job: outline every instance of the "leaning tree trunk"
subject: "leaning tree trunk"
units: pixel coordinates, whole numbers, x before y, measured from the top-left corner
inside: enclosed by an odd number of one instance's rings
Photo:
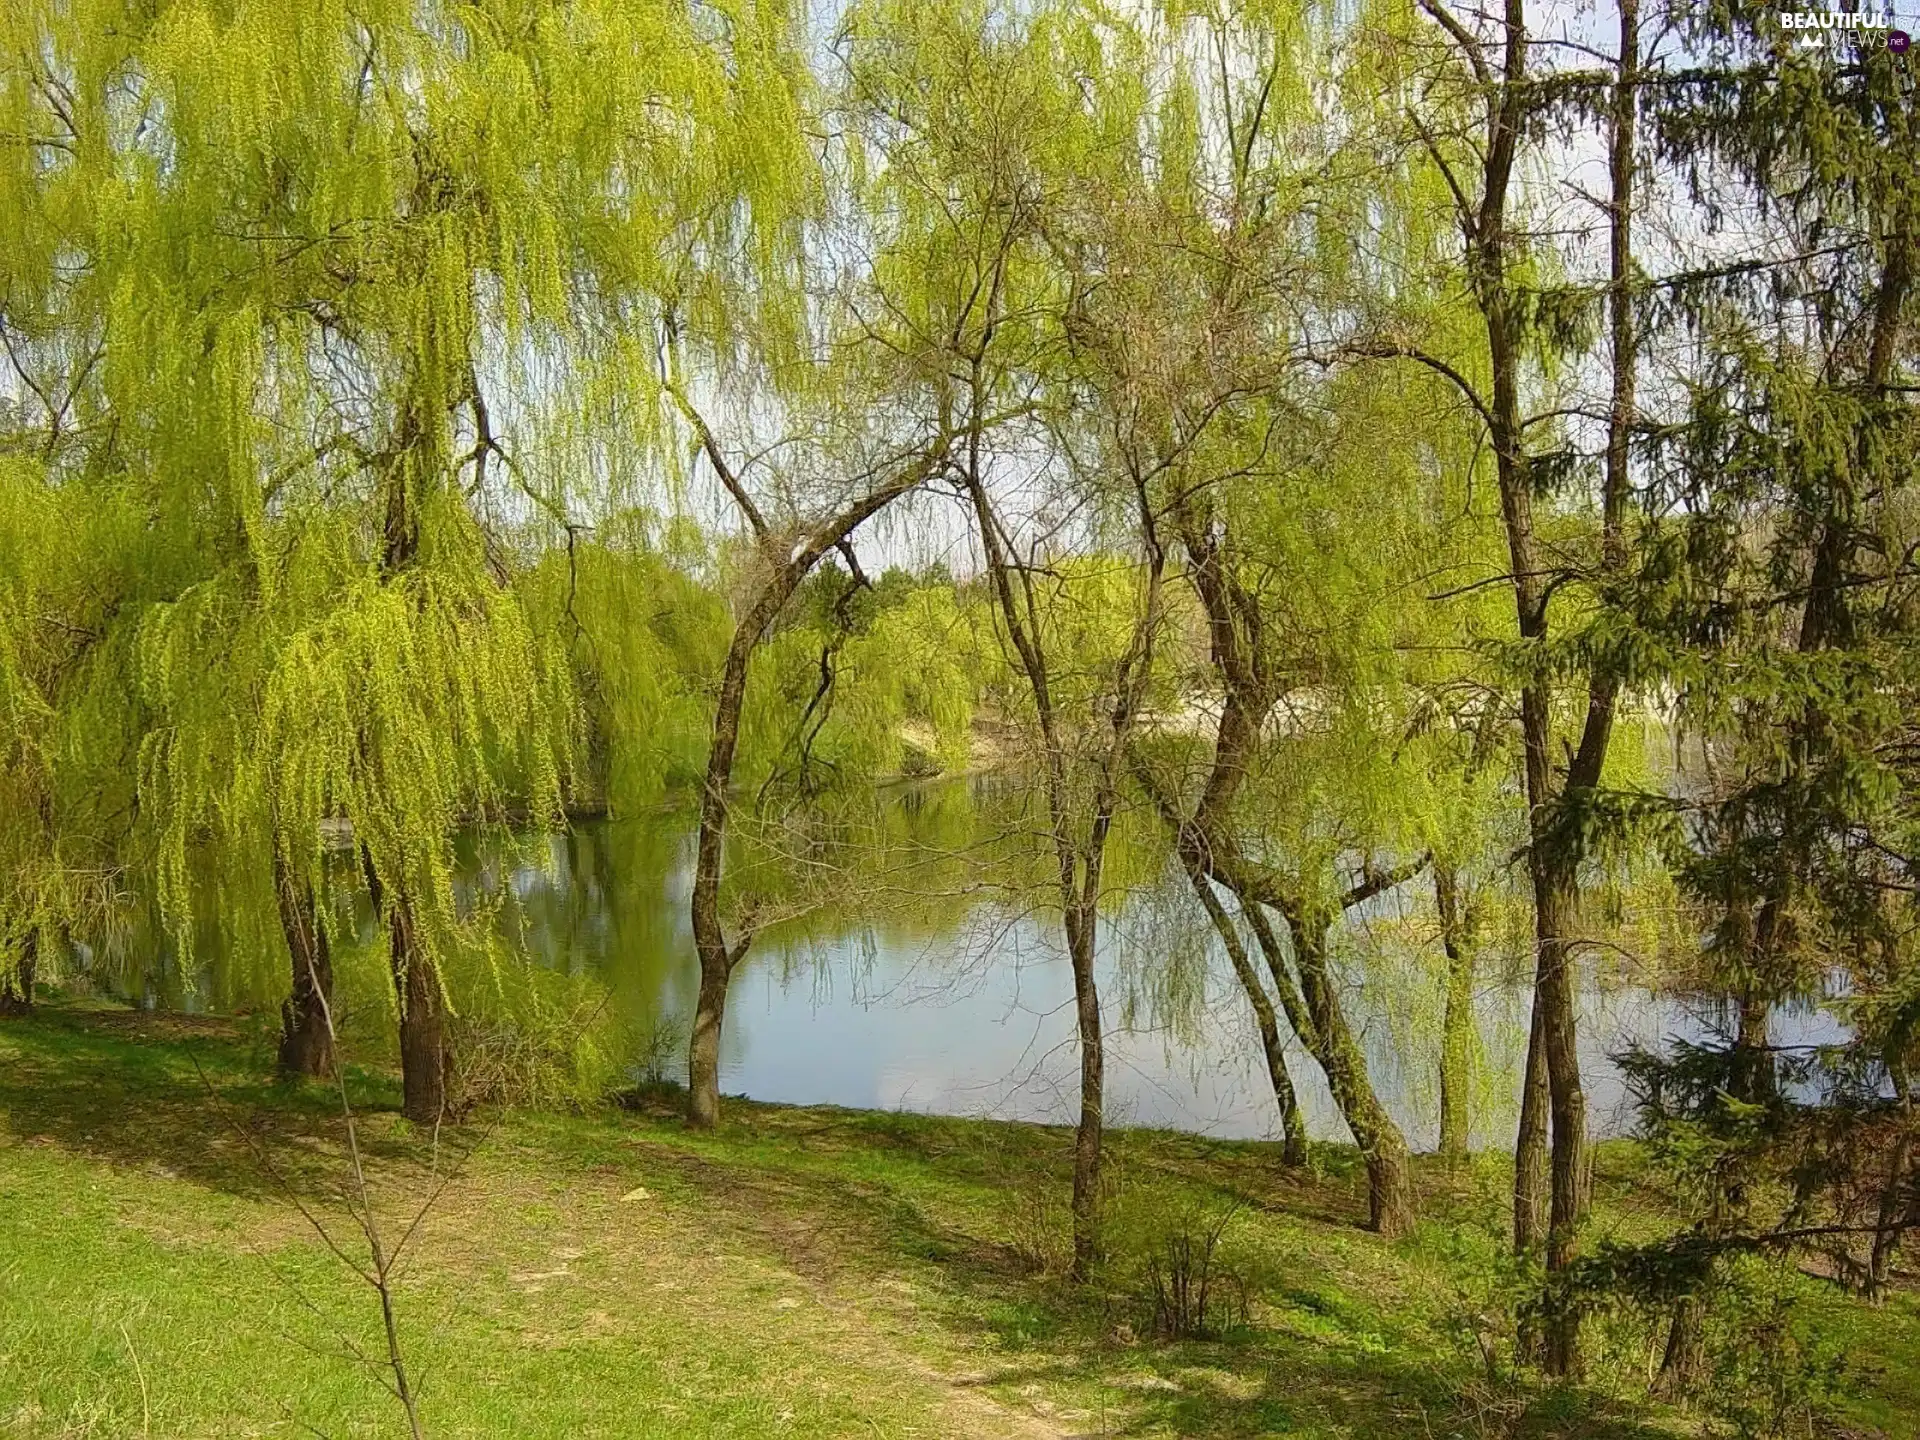
[[[1398,1238],[1411,1230],[1415,1218],[1408,1149],[1402,1132],[1380,1102],[1342,1008],[1327,957],[1327,924],[1305,916],[1290,918],[1302,992],[1312,1023],[1312,1043],[1335,1099],[1361,1153],[1368,1172],[1369,1228],[1389,1238]]]
[[[14,969],[0,978],[0,1016],[24,1016],[32,1013],[34,1006],[34,989],[37,964],[37,932],[31,930],[23,941],[21,953]]]
[[[1283,1161],[1290,1166],[1305,1166],[1309,1158],[1309,1146],[1302,1113],[1287,1065],[1275,1006],[1249,956],[1240,934],[1215,891],[1192,835],[1183,828],[1176,846],[1192,888],[1220,938],[1232,968],[1253,1010],[1270,1083],[1279,1112],[1284,1140]]]
[[[276,854],[275,875],[279,911],[291,962],[291,991],[282,1006],[282,1035],[278,1053],[279,1067],[284,1074],[318,1077],[331,1075],[334,1061],[331,1016],[333,977],[328,937],[319,922],[313,888],[293,877]]]
[[[1279,1114],[1283,1139],[1282,1163],[1298,1167],[1309,1164],[1309,1141],[1302,1112],[1286,1061],[1284,1042],[1279,1030],[1277,1012],[1236,936],[1228,952],[1236,975],[1254,1011],[1267,1073]]]

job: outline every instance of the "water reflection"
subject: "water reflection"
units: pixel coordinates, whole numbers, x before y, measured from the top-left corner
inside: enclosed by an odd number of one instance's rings
[[[1044,896],[1044,863],[1016,796],[979,783],[949,782],[904,788],[882,803],[892,814],[884,861],[869,863],[864,895],[838,896],[762,937],[732,984],[722,1071],[723,1090],[760,1099],[1062,1122],[1073,1118],[1078,1084],[1069,968]],[[1152,835],[1128,835],[1115,871],[1126,894],[1105,918],[1099,968],[1109,1030],[1109,1121],[1244,1138],[1273,1135],[1277,1120],[1247,1005],[1197,912],[1183,915],[1184,881],[1173,883]],[[511,874],[525,946],[543,965],[603,977],[633,1032],[682,1032],[697,980],[686,908],[692,868],[691,827],[682,817],[591,823],[552,841],[544,863],[521,863]],[[1388,927],[1372,926],[1366,944],[1349,946],[1348,1004],[1384,1099],[1418,1147],[1437,1136],[1438,956],[1413,953]],[[1624,1133],[1633,1120],[1612,1054],[1626,1044],[1703,1037],[1720,1021],[1716,1008],[1654,995],[1644,987],[1590,982],[1583,988],[1581,1042],[1590,1113],[1599,1134]],[[1476,997],[1483,1064],[1475,1142],[1511,1143],[1530,993],[1492,979]],[[1297,1048],[1290,1061],[1314,1135],[1345,1140],[1347,1133],[1316,1066]],[[1787,1022],[1795,1042],[1838,1038],[1832,1018],[1819,1013]]]
[[[729,860],[731,880],[756,896],[766,927],[732,984],[722,1064],[722,1089],[759,1099],[1064,1122],[1073,1117],[1078,1086],[1070,970],[1045,903],[1048,861],[1022,788],[978,780],[919,783],[882,792],[830,837],[743,834]],[[648,1056],[677,1076],[677,1058],[658,1047],[683,1038],[698,979],[687,912],[692,870],[692,820],[671,812],[630,820],[585,822],[563,835],[466,847],[460,886],[474,902],[488,896],[505,950],[604,990],[637,1066]],[[1108,1121],[1243,1138],[1272,1136],[1278,1123],[1247,1004],[1151,826],[1117,828],[1108,879],[1120,894],[1103,921],[1099,971],[1109,1032]],[[1419,1148],[1437,1136],[1439,954],[1386,904],[1367,916],[1344,948],[1349,1012],[1384,1100]],[[1627,1044],[1704,1037],[1721,1020],[1716,1009],[1589,977],[1581,993],[1581,1054],[1591,1120],[1597,1134],[1624,1133],[1633,1120],[1612,1054]],[[1491,975],[1476,998],[1483,1064],[1475,1108],[1477,1145],[1511,1143],[1530,993]],[[229,1007],[272,1000],[278,972],[209,947],[199,983],[183,985],[164,957],[139,982],[156,1001]],[[1290,1064],[1314,1135],[1348,1138],[1317,1067],[1296,1047]],[[1833,1017],[1816,1011],[1779,1022],[1775,1040],[1803,1044],[1840,1038]],[[368,954],[358,983],[376,1005],[379,967]],[[369,915],[339,916],[376,948]]]

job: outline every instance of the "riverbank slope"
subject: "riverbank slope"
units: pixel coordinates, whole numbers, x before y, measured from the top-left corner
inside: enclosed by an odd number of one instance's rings
[[[1493,1157],[1463,1176],[1423,1163],[1419,1177],[1426,1220],[1410,1240],[1390,1246],[1359,1229],[1365,1194],[1350,1152],[1324,1145],[1314,1174],[1286,1171],[1272,1147],[1145,1131],[1114,1135],[1113,1260],[1097,1285],[1076,1289],[1062,1279],[1069,1144],[1064,1132],[1017,1124],[732,1102],[717,1134],[685,1133],[663,1096],[580,1116],[511,1114],[420,1137],[390,1112],[396,1086],[381,1069],[349,1070],[375,1219],[388,1247],[408,1236],[393,1286],[399,1337],[429,1436],[563,1437],[1565,1436],[1617,1440],[1697,1432],[1698,1420],[1644,1403],[1621,1356],[1608,1354],[1585,1386],[1545,1391],[1487,1369],[1481,1355],[1503,1288],[1504,1175]],[[374,1362],[386,1354],[377,1297],[316,1234],[307,1211],[353,1261],[366,1257],[337,1094],[273,1081],[268,1038],[228,1021],[69,1002],[0,1025],[0,1431],[16,1437],[396,1435],[406,1428]],[[1920,1434],[1920,1308],[1910,1294],[1872,1312],[1809,1281],[1802,1317],[1852,1353],[1836,1435]],[[1155,1257],[1220,1223],[1214,1338],[1171,1341],[1153,1336]],[[1602,1149],[1598,1233],[1632,1233],[1661,1222],[1631,1145]]]

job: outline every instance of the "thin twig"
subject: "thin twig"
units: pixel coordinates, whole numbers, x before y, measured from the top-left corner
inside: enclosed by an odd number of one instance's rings
[[[119,1329],[132,1361],[141,1392],[143,1421],[142,1426],[142,1436],[150,1435],[150,1401],[147,1383],[138,1354],[129,1334],[124,1319],[119,1324]]]

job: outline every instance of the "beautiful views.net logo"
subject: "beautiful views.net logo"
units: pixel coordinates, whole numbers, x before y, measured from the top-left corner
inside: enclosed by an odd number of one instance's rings
[[[1909,33],[1896,27],[1892,11],[1807,11],[1779,11],[1780,26],[1793,34],[1801,48],[1817,48],[1833,44],[1864,48],[1884,47],[1896,54],[1905,54],[1911,46]]]

